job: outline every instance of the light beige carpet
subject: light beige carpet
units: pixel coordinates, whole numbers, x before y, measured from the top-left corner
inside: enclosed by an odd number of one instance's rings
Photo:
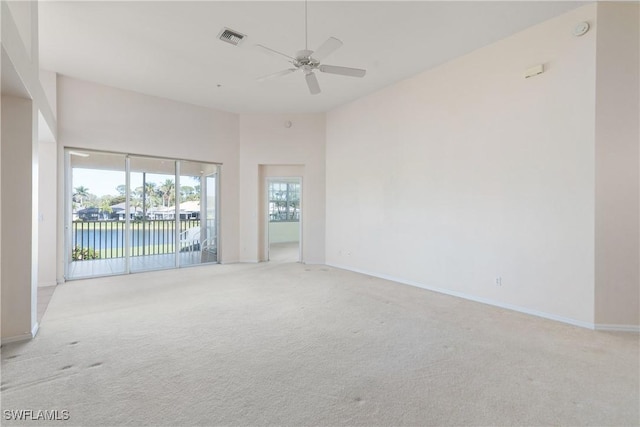
[[[2,348],[2,425],[21,424],[4,419],[5,409],[69,410],[70,421],[36,422],[27,424],[92,426],[109,425],[386,425],[639,425],[639,336],[632,334],[595,332],[323,266],[267,263],[254,265],[221,265],[73,282],[57,287],[37,338],[29,343],[8,345]]]
[[[283,243],[271,243],[269,247],[269,260],[273,262],[279,262],[277,263],[288,262],[296,262],[300,259],[299,252],[299,242],[287,242]]]

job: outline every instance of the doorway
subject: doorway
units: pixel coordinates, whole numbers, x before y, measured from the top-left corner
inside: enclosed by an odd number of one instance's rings
[[[277,262],[301,262],[302,200],[302,179],[298,177],[268,177],[266,181],[267,185],[267,228],[267,260]]]

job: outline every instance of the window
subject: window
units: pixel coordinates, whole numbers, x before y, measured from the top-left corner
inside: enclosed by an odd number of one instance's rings
[[[296,182],[278,181],[269,181],[269,216],[270,222],[298,222],[300,217],[300,184]]]

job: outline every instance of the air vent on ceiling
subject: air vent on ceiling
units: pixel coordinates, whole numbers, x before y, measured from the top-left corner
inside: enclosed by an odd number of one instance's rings
[[[223,28],[223,30],[219,33],[218,38],[223,41],[231,44],[236,46],[239,45],[246,36],[243,34],[228,28]]]

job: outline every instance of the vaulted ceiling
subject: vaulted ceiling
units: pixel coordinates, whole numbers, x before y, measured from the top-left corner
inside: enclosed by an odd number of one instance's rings
[[[364,79],[317,73],[322,93],[311,96],[300,71],[280,78],[259,82],[257,78],[292,66],[285,59],[267,55],[254,45],[262,44],[292,56],[305,47],[305,6],[303,1],[193,1],[107,1],[45,1],[40,4],[39,20],[41,68],[82,79],[137,92],[234,112],[322,112],[351,101],[572,9],[584,3],[545,1],[532,2],[378,1],[309,1],[308,6],[308,30],[309,48],[313,50],[330,36],[344,41],[344,46],[325,59],[324,63],[368,69]],[[217,36],[224,26],[248,35],[239,47],[220,41]]]

